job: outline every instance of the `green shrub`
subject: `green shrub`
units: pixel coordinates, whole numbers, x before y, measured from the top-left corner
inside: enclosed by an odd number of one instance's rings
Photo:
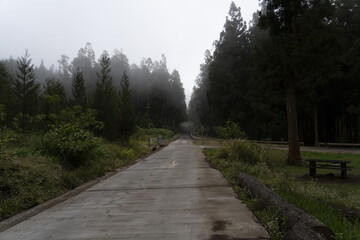
[[[173,131],[167,129],[157,128],[151,128],[149,131],[150,136],[153,137],[162,137],[164,141],[166,138],[167,140],[171,140],[174,135],[175,135]]]
[[[245,162],[251,164],[255,164],[259,162],[265,162],[268,160],[264,151],[261,147],[254,143],[252,143],[246,140],[235,140],[233,141],[228,143],[226,150],[228,153],[228,159],[232,161],[238,161]]]
[[[83,112],[81,106],[76,106],[72,108],[62,111],[61,116],[62,122],[56,126],[46,134],[43,141],[45,147],[47,151],[56,156],[60,156],[64,163],[77,167],[86,163],[91,157],[96,155],[96,149],[99,145],[97,140],[89,129],[91,128],[100,129],[104,125],[96,120],[96,111],[89,109]]]
[[[62,160],[69,164],[73,166],[78,166],[84,164],[90,157],[94,155],[95,150],[98,146],[96,139],[91,132],[83,129],[77,125],[69,123],[57,127],[47,133],[44,138],[44,145],[50,153],[56,156],[60,156]]]
[[[127,161],[125,162],[130,162],[130,161],[135,159],[136,157],[136,156],[133,151],[132,149],[127,149],[125,148],[121,150],[118,157],[119,157],[119,159]]]
[[[225,125],[226,126],[220,126],[216,128],[216,131],[219,137],[225,139],[245,139],[246,137],[246,136],[245,132],[241,131],[240,125],[238,123],[227,121]]]

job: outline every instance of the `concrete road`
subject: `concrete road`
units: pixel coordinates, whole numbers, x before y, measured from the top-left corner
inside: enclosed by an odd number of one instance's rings
[[[0,240],[17,240],[31,239],[35,240],[48,239],[63,240],[61,239],[94,240],[102,239],[191,240],[269,239],[268,234],[244,204],[236,198],[235,193],[218,171],[210,167],[201,151],[201,147],[192,144],[188,136],[185,135],[165,148],[131,167],[71,198],[24,221],[19,224],[0,233]]]

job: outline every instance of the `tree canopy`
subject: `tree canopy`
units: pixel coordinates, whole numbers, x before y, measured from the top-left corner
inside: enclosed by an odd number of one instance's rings
[[[295,0],[264,0],[261,4],[262,9],[255,15],[249,26],[242,19],[239,7],[232,3],[222,31],[218,40],[214,42],[214,50],[205,52],[205,61],[200,67],[200,73],[196,80],[189,107],[190,118],[208,134],[215,134],[216,126],[223,126],[228,121],[237,122],[250,139],[261,139],[288,140],[290,144],[289,164],[297,164],[301,160],[298,149],[299,141],[309,145],[319,145],[319,142],[360,142],[359,125],[360,102],[358,87],[359,74],[358,67],[360,62],[359,53],[359,26],[360,22],[358,1],[332,0]]]

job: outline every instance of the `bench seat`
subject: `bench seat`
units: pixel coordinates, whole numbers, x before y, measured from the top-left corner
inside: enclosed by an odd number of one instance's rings
[[[350,166],[347,166],[348,163],[351,163],[351,161],[337,160],[316,159],[307,159],[305,160],[309,162],[309,168],[310,176],[314,176],[316,173],[316,168],[322,169],[339,170],[341,171],[341,176],[343,179],[347,175],[347,171],[350,171],[354,168]]]

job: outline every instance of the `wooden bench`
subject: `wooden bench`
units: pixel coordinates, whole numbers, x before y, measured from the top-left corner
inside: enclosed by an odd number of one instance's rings
[[[335,160],[314,159],[307,159],[305,160],[309,162],[309,168],[310,176],[314,176],[316,173],[316,168],[323,169],[329,169],[340,170],[341,172],[341,178],[343,179],[345,178],[347,174],[347,170],[351,171],[353,167],[349,166],[346,165],[349,163],[351,163],[351,161]]]

